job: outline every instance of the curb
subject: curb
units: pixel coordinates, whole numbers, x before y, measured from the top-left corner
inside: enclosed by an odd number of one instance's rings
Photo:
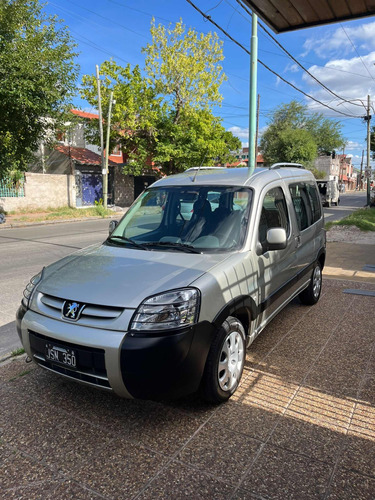
[[[22,359],[22,357],[26,358],[27,354],[25,353],[20,354],[15,356],[12,356],[10,352],[9,354],[4,355],[1,359],[0,357],[0,366],[4,364],[6,362],[10,360],[17,359]]]
[[[102,217],[88,217],[82,218],[62,219],[50,220],[34,222],[24,222],[6,223],[0,225],[0,230],[4,229],[8,229],[21,227],[34,226],[38,226],[54,224],[73,222],[77,222],[97,220],[110,219],[118,218],[120,213],[119,214]],[[125,213],[126,212],[121,212],[121,218]]]

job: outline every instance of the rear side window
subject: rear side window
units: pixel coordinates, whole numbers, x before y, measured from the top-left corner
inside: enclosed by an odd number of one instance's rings
[[[271,189],[267,192],[264,198],[259,226],[259,240],[262,245],[266,245],[267,230],[273,228],[280,227],[285,229],[287,234],[289,233],[289,228],[290,226],[285,197],[281,187]]]
[[[321,209],[320,196],[316,186],[314,183],[307,183],[306,186],[307,191],[311,205],[312,209],[312,223],[314,223],[318,221],[321,217]]]
[[[321,210],[319,196],[315,186],[313,183],[297,183],[289,185],[289,188],[296,216],[298,225],[300,231],[304,230],[321,218]]]

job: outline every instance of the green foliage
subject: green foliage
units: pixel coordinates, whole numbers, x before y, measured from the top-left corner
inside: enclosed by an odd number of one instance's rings
[[[129,164],[129,173],[140,175],[146,166],[147,158],[152,154],[156,140],[156,124],[160,119],[163,108],[160,98],[157,98],[155,91],[143,76],[138,65],[131,69],[130,65],[123,67],[111,60],[103,63],[100,69],[101,74],[104,78],[101,83],[102,106],[104,127],[103,135],[106,135],[107,122],[110,94],[113,90],[113,97],[116,102],[112,109],[112,124],[110,136],[110,150],[117,144],[120,144]],[[98,106],[96,75],[84,75],[81,94],[91,105]],[[97,120],[87,120],[88,131],[87,136],[94,144],[100,144],[99,131]]]
[[[21,355],[25,353],[25,351],[23,347],[21,347],[16,349],[11,352],[11,357],[15,357]]]
[[[290,127],[286,128],[280,128],[275,124],[271,124],[263,135],[261,141],[261,147],[266,162],[270,164],[278,162],[293,162],[305,164],[311,162],[316,156],[317,150],[317,146],[310,133],[303,129],[295,129]]]
[[[375,159],[375,127],[374,125],[371,129],[370,136],[370,148],[372,159]]]
[[[25,171],[37,148],[42,137],[49,133],[75,90],[75,86],[78,70],[74,62],[74,45],[66,27],[62,26],[56,16],[46,16],[38,0],[1,0],[0,5],[0,173],[0,178],[5,177],[9,170]]]
[[[361,209],[357,210],[347,217],[337,222],[332,223],[338,225],[353,225],[364,231],[375,231],[375,208],[370,208],[366,209]]]
[[[322,113],[309,113],[308,107],[295,101],[291,101],[290,103],[279,106],[270,117],[271,123],[261,139],[261,147],[266,163],[273,163],[279,161],[297,161],[298,157],[300,162],[308,162],[313,160],[317,153],[329,153],[343,145],[344,139],[341,133],[341,125],[337,122],[323,117]],[[285,143],[288,141],[297,141],[297,145]],[[315,144],[315,152],[312,145]]]
[[[154,161],[162,167],[164,173],[171,174],[182,171],[197,165],[211,165],[233,161],[235,157],[229,152],[238,149],[241,145],[241,141],[223,128],[219,118],[215,118],[209,111],[203,109],[194,111],[189,108],[189,112],[182,111],[179,122],[175,123],[174,112],[163,118],[158,127],[159,134],[154,153]]]
[[[172,29],[171,25],[167,28],[160,24],[156,26],[153,18],[151,27],[152,43],[147,45],[143,50],[146,55],[146,71],[149,83],[153,85],[157,94],[171,99],[170,108],[174,110],[174,122],[179,122],[181,110],[194,109],[212,109],[213,105],[221,103],[222,99],[219,89],[226,77],[222,71],[222,67],[220,63],[224,58],[222,50],[222,43],[216,34],[198,34],[193,28],[187,30],[181,19]]]
[[[324,179],[324,178],[326,174],[324,171],[321,171],[316,168],[312,166],[308,166],[308,168],[313,174],[316,180],[317,179]]]
[[[112,90],[116,103],[113,108],[111,135],[111,149],[116,144],[120,144],[127,162],[123,172],[127,174],[140,175],[149,167],[151,159],[165,173],[171,174],[202,163],[210,165],[218,161],[224,162],[234,160],[229,151],[240,148],[240,141],[222,127],[220,120],[212,115],[212,106],[220,104],[222,97],[218,89],[225,78],[220,63],[223,59],[222,46],[216,34],[199,34],[192,29],[186,30],[181,20],[173,27],[156,26],[153,19],[151,28],[152,40],[143,50],[146,55],[146,66],[143,75],[138,65],[132,69],[129,64],[124,68],[111,60],[102,64],[100,71],[103,78],[101,86],[103,115],[105,127],[110,94]],[[97,106],[97,91],[95,75],[84,75],[81,95],[93,106]],[[89,139],[99,145],[98,126],[94,119],[89,126]]]

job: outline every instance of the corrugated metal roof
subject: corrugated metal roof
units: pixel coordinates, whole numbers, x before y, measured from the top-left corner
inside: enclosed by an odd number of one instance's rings
[[[356,19],[375,15],[375,0],[243,0],[243,2],[277,33],[281,33],[304,28],[326,24]]]

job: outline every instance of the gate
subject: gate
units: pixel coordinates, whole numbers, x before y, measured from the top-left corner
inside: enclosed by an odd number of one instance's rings
[[[76,186],[76,207],[87,206],[93,206],[95,202],[103,198],[102,180],[103,178],[102,174],[97,172],[91,172],[76,170],[75,178]],[[113,169],[110,168],[108,178],[108,205],[113,204],[114,178],[114,174]]]
[[[135,176],[134,179],[134,199],[136,199],[148,186],[154,182],[155,182],[155,176]]]

